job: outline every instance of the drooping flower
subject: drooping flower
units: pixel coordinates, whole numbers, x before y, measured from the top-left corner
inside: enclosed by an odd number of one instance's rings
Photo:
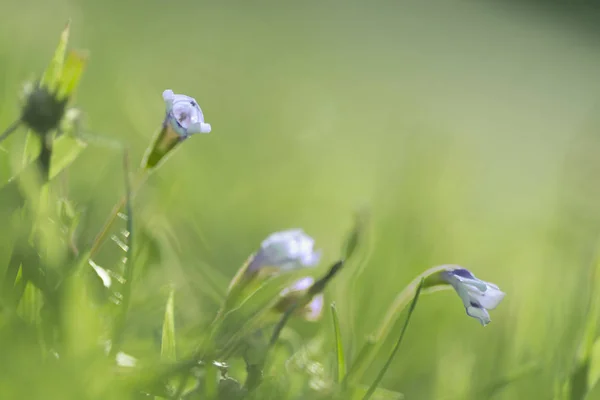
[[[197,101],[193,98],[189,96],[181,94],[175,94],[172,90],[168,89],[163,92],[163,98],[166,107],[165,116],[161,129],[152,144],[149,148],[144,159],[143,166],[148,169],[153,168],[172,150],[180,143],[192,135],[199,133],[211,133],[211,125],[205,122],[203,113]]]
[[[497,285],[476,278],[469,270],[457,266],[453,266],[441,272],[440,277],[453,287],[463,302],[467,315],[478,319],[483,326],[487,325],[491,320],[488,311],[496,308],[505,296],[505,293],[501,291]]]
[[[246,269],[247,273],[255,272],[264,267],[273,267],[282,272],[295,270],[300,268],[315,266],[319,262],[321,254],[320,250],[314,251],[314,239],[307,235],[300,229],[293,229],[284,231],[273,233],[262,242],[259,251],[253,256]]]

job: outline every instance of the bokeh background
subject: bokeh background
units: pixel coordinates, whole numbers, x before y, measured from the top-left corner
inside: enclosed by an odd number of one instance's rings
[[[496,283],[508,294],[485,328],[466,316],[458,297],[450,291],[422,297],[401,350],[382,386],[404,393],[407,399],[482,398],[477,391],[527,366],[539,364],[542,368],[492,395],[494,399],[549,398],[556,378],[572,360],[580,337],[600,229],[600,120],[598,116],[600,93],[600,15],[594,6],[562,6],[531,2],[304,2],[96,1],[32,0],[18,3],[3,1],[0,8],[0,125],[7,125],[18,113],[17,95],[23,82],[41,73],[51,56],[66,20],[72,18],[71,47],[89,49],[91,58],[75,101],[85,112],[85,127],[96,134],[117,139],[129,146],[138,161],[163,118],[162,91],[168,88],[197,98],[213,133],[188,140],[150,180],[135,199],[136,223],[156,249],[135,287],[135,301],[128,332],[129,352],[135,355],[157,345],[168,284],[176,284],[177,325],[187,336],[212,319],[236,270],[268,233],[301,226],[324,251],[323,269],[339,255],[340,244],[357,207],[368,206],[374,218],[363,260],[348,267],[326,291],[327,302],[336,302],[347,347],[354,352],[379,322],[393,298],[416,275],[430,266],[453,263],[469,268],[480,278]],[[120,153],[92,144],[68,172],[69,196],[85,210],[80,243],[90,243],[114,203],[123,194]],[[308,337],[321,336],[326,343],[332,339],[329,317],[316,324],[296,322],[293,326]],[[10,250],[4,245],[0,259],[7,260]],[[112,257],[108,244],[101,257]],[[377,371],[375,367],[364,383],[369,383]]]

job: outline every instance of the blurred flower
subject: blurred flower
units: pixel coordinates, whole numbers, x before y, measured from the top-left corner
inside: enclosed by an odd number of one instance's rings
[[[314,283],[314,278],[310,277],[305,277],[298,280],[293,284],[287,288],[283,289],[280,293],[281,299],[275,307],[277,311],[284,312],[295,302],[301,299],[305,295],[308,290]],[[316,294],[318,295],[313,296],[309,303],[297,311],[303,318],[309,321],[316,321],[321,317],[324,303],[324,297],[322,293]]]
[[[320,260],[321,252],[313,250],[314,240],[300,229],[292,229],[271,234],[262,242],[259,250],[250,256],[231,281],[228,288],[227,299],[224,306],[225,310],[253,291],[267,279],[280,273],[317,265]]]
[[[161,129],[151,145],[148,149],[143,165],[146,168],[153,168],[173,149],[181,142],[193,134],[200,133],[211,133],[211,124],[205,123],[203,113],[197,102],[194,98],[181,94],[175,94],[172,90],[168,89],[163,92],[163,97],[166,107],[166,115]]]
[[[496,308],[505,296],[505,293],[500,290],[495,284],[483,281],[475,277],[468,269],[460,268],[449,268],[441,273],[441,278],[453,287],[462,300],[468,315],[478,319],[484,327],[491,321],[488,311]]]
[[[314,266],[320,261],[321,251],[314,251],[314,239],[307,235],[300,229],[294,229],[285,231],[273,233],[262,242],[259,250],[252,258],[247,267],[246,272],[251,273],[255,272],[265,267],[274,267],[281,272],[294,270],[305,267],[310,267]]]

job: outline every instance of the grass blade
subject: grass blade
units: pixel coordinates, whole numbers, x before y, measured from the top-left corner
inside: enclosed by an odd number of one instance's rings
[[[362,400],[367,400],[373,395],[388,369],[392,362],[399,348],[405,334],[412,315],[415,308],[422,288],[424,283],[424,278],[422,278],[418,287],[416,291],[411,304],[404,324],[401,331],[400,335],[385,364],[374,381],[366,394]]]
[[[166,361],[176,361],[176,341],[175,334],[174,311],[174,288],[171,288],[166,305],[162,330],[161,351],[161,358]]]
[[[337,370],[337,382],[342,383],[346,374],[346,367],[345,356],[341,334],[339,320],[336,308],[335,303],[331,303],[331,308],[334,330],[336,346]]]
[[[115,357],[118,352],[123,336],[126,318],[131,298],[133,274],[133,239],[134,235],[133,230],[133,216],[131,202],[130,172],[129,169],[129,153],[125,151],[123,160],[124,164],[125,186],[125,206],[127,218],[127,230],[129,233],[126,254],[126,258],[124,275],[125,281],[122,290],[122,301],[115,325],[111,350],[111,357]]]

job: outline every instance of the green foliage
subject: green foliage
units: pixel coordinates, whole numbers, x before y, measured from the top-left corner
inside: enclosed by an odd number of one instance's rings
[[[293,13],[275,6],[248,10],[194,4],[171,15],[148,3],[143,12],[126,5],[109,15],[87,0],[79,4],[87,22],[79,39],[98,48],[84,85],[79,85],[88,60],[86,52],[69,50],[71,24],[64,29],[47,69],[28,86],[18,119],[2,135],[0,202],[2,285],[0,295],[0,397],[36,399],[363,399],[444,398],[503,399],[549,397],[553,389],[555,400],[593,399],[599,396],[600,365],[598,263],[586,270],[586,260],[597,239],[597,169],[586,172],[587,163],[595,167],[599,146],[590,135],[566,132],[587,104],[576,97],[578,81],[559,74],[571,64],[597,70],[582,49],[568,47],[570,57],[536,67],[525,47],[530,29],[539,41],[567,43],[569,35],[555,33],[511,19],[509,31],[496,26],[500,14],[479,17],[486,30],[479,35],[464,35],[475,49],[481,36],[481,52],[508,47],[511,53],[497,62],[477,54],[476,68],[450,62],[437,69],[432,47],[444,55],[473,53],[450,46],[468,25],[446,29],[448,9],[425,24],[419,19],[430,11],[357,9],[314,9],[298,4]],[[235,270],[268,232],[300,225],[311,228],[324,261],[315,268],[284,273],[274,267],[246,277],[247,263]],[[443,267],[425,269],[447,261],[464,263],[506,288],[507,298],[492,325],[484,330],[465,317],[459,300],[441,274]],[[5,73],[0,84],[8,99],[27,65],[18,56],[31,52],[32,66],[46,56],[44,37],[50,22],[35,24],[35,36],[14,33],[31,32],[32,16],[61,15],[60,6],[39,4],[32,15],[25,4],[15,11],[15,27],[7,21]],[[160,93],[166,81],[201,99],[218,133],[179,142],[171,141],[161,129],[152,142],[149,134],[162,123]],[[516,104],[497,114],[510,115],[509,122],[489,116],[521,81],[513,90],[534,96],[525,108]],[[331,306],[331,318],[307,323],[302,311],[319,295]],[[511,56],[524,61],[516,73],[486,89],[479,78],[494,79]],[[116,131],[116,137],[86,133],[80,110],[71,107],[79,87],[87,123]],[[292,296],[282,294],[298,279],[311,276],[315,283]],[[582,67],[575,70],[589,95],[596,78]],[[499,46],[491,32],[506,34],[516,31],[514,45]],[[369,196],[369,209],[355,213],[354,226],[344,234],[351,212]],[[564,182],[558,179],[566,153],[573,157]],[[424,26],[442,30],[435,41],[421,34]],[[0,121],[15,120],[5,98]],[[584,143],[569,154],[566,143],[576,136]],[[540,124],[543,140],[522,133]],[[129,156],[143,158],[140,169],[131,171]],[[438,81],[442,69],[458,87]],[[439,85],[450,99],[426,92]],[[418,37],[403,50],[407,31]],[[454,118],[464,101],[469,114]],[[401,85],[398,71],[411,76]],[[565,83],[567,95],[552,87]],[[526,83],[528,65],[535,72]],[[206,17],[200,25],[195,10]]]

